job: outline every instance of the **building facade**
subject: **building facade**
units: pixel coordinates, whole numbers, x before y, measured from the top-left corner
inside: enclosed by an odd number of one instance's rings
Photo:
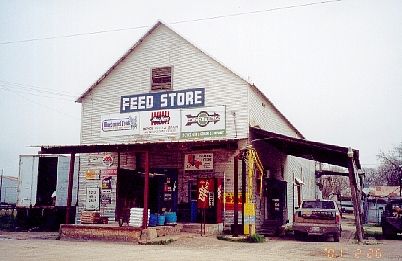
[[[276,148],[257,139],[253,133],[256,129],[280,134],[304,140],[303,135],[287,120],[260,90],[209,56],[162,23],[158,22],[96,82],[77,100],[82,104],[81,127],[81,145],[98,145],[111,144],[122,147],[129,144],[137,144],[149,153],[149,165],[145,167],[143,149],[80,154],[79,188],[76,220],[79,224],[82,211],[99,211],[101,215],[113,220],[127,209],[143,205],[144,170],[149,167],[149,206],[151,213],[176,212],[179,222],[201,222],[200,207],[201,188],[208,184],[209,188],[204,196],[207,200],[206,222],[213,223],[233,224],[234,166],[234,157],[250,144],[256,149],[264,169],[263,177],[253,179],[253,201],[256,207],[255,222],[258,228],[273,217],[274,206],[268,195],[274,185],[271,181],[282,182],[281,200],[284,223],[291,222],[294,209],[304,198],[313,199],[316,193],[314,172],[315,168],[314,161],[288,156]],[[264,182],[263,193],[258,193],[259,182]],[[242,186],[241,172],[239,175],[239,194]]]

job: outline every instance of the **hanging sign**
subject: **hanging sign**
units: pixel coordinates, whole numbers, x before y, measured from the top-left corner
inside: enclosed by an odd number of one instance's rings
[[[173,136],[179,136],[180,130],[180,110],[161,110],[157,111],[148,111],[140,112],[140,135],[150,135]]]
[[[201,154],[185,154],[185,170],[213,170],[213,153],[203,153]]]
[[[181,112],[181,138],[200,138],[222,136],[226,135],[226,111],[225,106],[216,106],[214,107],[205,107],[197,109],[183,109]]]
[[[119,136],[128,135],[132,135],[139,134],[139,113],[131,113],[129,114],[112,114],[101,116],[101,129],[100,136],[103,137]]]

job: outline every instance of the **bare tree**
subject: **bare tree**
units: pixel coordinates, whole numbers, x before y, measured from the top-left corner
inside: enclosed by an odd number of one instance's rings
[[[402,142],[388,153],[381,152],[378,157],[381,163],[377,170],[377,175],[378,175],[377,179],[381,181],[382,185],[397,186],[401,186],[402,172]]]

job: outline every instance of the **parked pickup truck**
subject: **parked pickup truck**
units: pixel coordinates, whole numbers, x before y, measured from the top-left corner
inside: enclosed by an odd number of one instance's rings
[[[333,236],[334,241],[338,242],[341,235],[341,219],[340,212],[337,205],[335,201],[331,200],[313,200],[309,201],[303,201],[301,208],[297,209],[294,216],[294,220],[293,227],[295,238],[299,240],[306,238],[308,235]]]
[[[385,210],[382,214],[381,223],[383,234],[383,236],[387,239],[392,239],[396,237],[398,233],[402,233],[402,199],[396,199],[389,201],[385,207]]]

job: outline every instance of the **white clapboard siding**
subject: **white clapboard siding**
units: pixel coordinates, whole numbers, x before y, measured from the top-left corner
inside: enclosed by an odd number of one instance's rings
[[[142,136],[137,135],[116,137],[100,137],[101,115],[119,113],[121,96],[145,93],[150,93],[150,71],[152,67],[165,66],[169,65],[173,66],[173,90],[182,90],[192,88],[205,88],[205,106],[211,106],[226,105],[226,138],[248,138],[248,118],[247,101],[249,84],[244,81],[162,24],[155,30],[122,62],[95,88],[82,100],[81,144],[108,143],[124,143],[136,141],[152,141],[162,139],[158,137]]]
[[[250,126],[253,127],[257,126],[262,129],[268,131],[277,133],[285,135],[292,137],[301,138],[294,128],[292,128],[286,120],[275,108],[261,93],[257,91],[253,87],[249,87],[249,94]]]

